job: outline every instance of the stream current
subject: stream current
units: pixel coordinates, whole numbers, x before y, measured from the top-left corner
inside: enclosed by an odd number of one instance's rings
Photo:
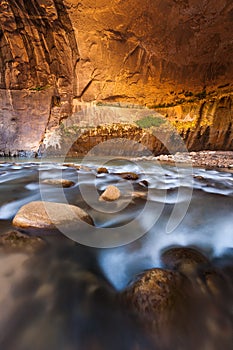
[[[78,237],[74,241],[58,231],[44,232],[42,229],[28,233],[42,237],[47,243],[46,248],[38,253],[32,254],[21,252],[0,252],[0,348],[4,350],[74,350],[105,350],[196,349],[211,350],[232,349],[233,339],[232,319],[233,315],[232,293],[233,253],[233,173],[214,170],[179,168],[145,160],[135,162],[122,159],[109,160],[96,158],[89,161],[79,170],[71,166],[62,165],[58,160],[44,160],[36,162],[0,162],[0,216],[1,234],[13,229],[11,221],[21,206],[32,201],[43,200],[68,203],[85,209],[93,218],[96,227],[106,231],[106,244],[88,244],[88,230],[85,234],[85,239]],[[222,272],[226,281],[217,299],[206,296],[196,302],[187,320],[187,328],[177,337],[176,333],[167,335],[169,340],[166,344],[160,343],[159,339],[154,341],[122,307],[117,297],[137,274],[149,268],[163,267],[160,258],[162,251],[176,246],[183,247],[193,247],[208,257],[213,267]],[[121,195],[117,205],[109,210],[98,210],[97,197],[108,185],[115,185],[120,189]],[[53,186],[42,183],[44,179],[59,179],[58,177],[73,181],[75,185],[60,192]],[[139,179],[132,181],[124,180],[116,173],[133,172],[139,174]],[[97,174],[96,169],[103,164],[109,169],[109,174]],[[117,239],[111,241],[111,231],[114,227],[114,232],[118,232]],[[70,159],[71,163],[80,164],[81,159]],[[132,226],[126,226],[132,222]]]

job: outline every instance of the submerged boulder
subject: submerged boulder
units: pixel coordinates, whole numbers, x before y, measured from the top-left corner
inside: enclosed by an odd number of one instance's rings
[[[35,201],[27,204],[20,208],[13,220],[13,225],[17,227],[26,228],[38,228],[55,229],[61,225],[67,225],[71,224],[73,225],[77,222],[83,221],[91,225],[94,225],[92,219],[89,214],[79,207],[67,204],[51,202]]]
[[[146,327],[154,327],[173,317],[174,313],[185,300],[187,288],[189,284],[188,280],[183,275],[178,272],[158,268],[154,268],[141,273],[126,289],[122,295],[123,301],[144,323]]]
[[[195,249],[188,247],[175,247],[177,248],[172,248],[168,250],[167,250],[162,254],[161,259],[165,267],[171,269],[178,270],[184,273],[193,272],[199,266],[203,265],[207,265],[209,264],[209,260],[200,252]]]
[[[44,240],[43,240],[39,237],[33,236],[29,236],[25,234],[20,233],[19,231],[14,230],[6,233],[0,236],[0,249],[4,251],[16,252],[20,251],[27,252],[32,252],[37,250],[45,246],[46,244]]]
[[[219,269],[215,268],[207,258],[200,252],[195,249],[188,247],[175,247],[177,248],[172,248],[166,251],[162,254],[161,259],[165,267],[173,270],[177,270],[187,276],[191,280],[196,292],[203,295],[207,295],[218,296],[227,293],[227,284],[224,276]]]

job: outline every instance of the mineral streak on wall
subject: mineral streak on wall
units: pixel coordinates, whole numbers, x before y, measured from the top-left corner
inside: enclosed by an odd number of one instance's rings
[[[126,1],[88,0],[0,0],[0,151],[4,154],[14,154],[22,150],[37,152],[41,144],[59,147],[59,125],[75,116],[77,104],[81,102],[99,102],[106,104],[120,103],[127,106],[135,105],[152,107],[167,118],[183,137],[189,149],[233,149],[232,134],[233,113],[232,109],[233,47],[232,37],[233,17],[233,2],[229,0],[218,1],[180,0],[130,0]]]

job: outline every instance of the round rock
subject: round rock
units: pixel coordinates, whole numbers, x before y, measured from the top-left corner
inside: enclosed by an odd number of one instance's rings
[[[100,174],[105,173],[105,174],[109,173],[108,169],[105,167],[101,167],[97,169],[97,174]]]
[[[54,229],[62,225],[67,225],[71,224],[73,225],[77,222],[83,221],[91,225],[94,225],[92,219],[89,214],[79,207],[67,204],[51,202],[35,201],[27,204],[20,208],[13,220],[13,225],[17,227],[26,228],[39,228]]]
[[[155,268],[146,271],[138,276],[134,282],[123,292],[123,298],[129,306],[141,316],[148,321],[153,323],[155,319],[162,315],[165,316],[166,312],[170,312],[184,297],[185,293],[184,292],[187,285],[187,279],[183,275],[178,272],[163,269]]]
[[[176,247],[178,248],[172,248],[164,252],[161,257],[162,262],[166,268],[182,271],[184,273],[192,272],[193,271],[200,265],[208,265],[209,261],[203,254],[196,250],[192,248],[186,247],[185,248],[181,247]]]

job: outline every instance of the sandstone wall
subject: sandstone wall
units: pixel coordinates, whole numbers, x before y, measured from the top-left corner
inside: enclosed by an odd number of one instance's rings
[[[120,103],[126,106],[136,105],[153,107],[169,120],[184,138],[189,149],[232,149],[232,138],[233,44],[232,40],[233,4],[231,0],[216,1],[212,0],[144,0],[115,1],[99,0],[0,0],[0,150],[1,154],[15,154],[20,150],[38,152],[41,145],[58,148],[62,141],[58,131],[62,122],[75,119],[77,103],[94,101],[106,104]]]
[[[204,89],[210,90],[229,83],[232,89],[233,65],[232,59],[233,51],[232,35],[233,13],[233,4],[231,0],[218,1],[214,0],[144,0],[116,1],[100,0],[86,0],[78,2],[74,0],[64,0],[76,33],[80,54],[80,60],[77,65],[76,72],[79,81],[77,94],[84,100],[118,100],[142,104],[157,104],[176,100],[181,93],[200,92]]]

